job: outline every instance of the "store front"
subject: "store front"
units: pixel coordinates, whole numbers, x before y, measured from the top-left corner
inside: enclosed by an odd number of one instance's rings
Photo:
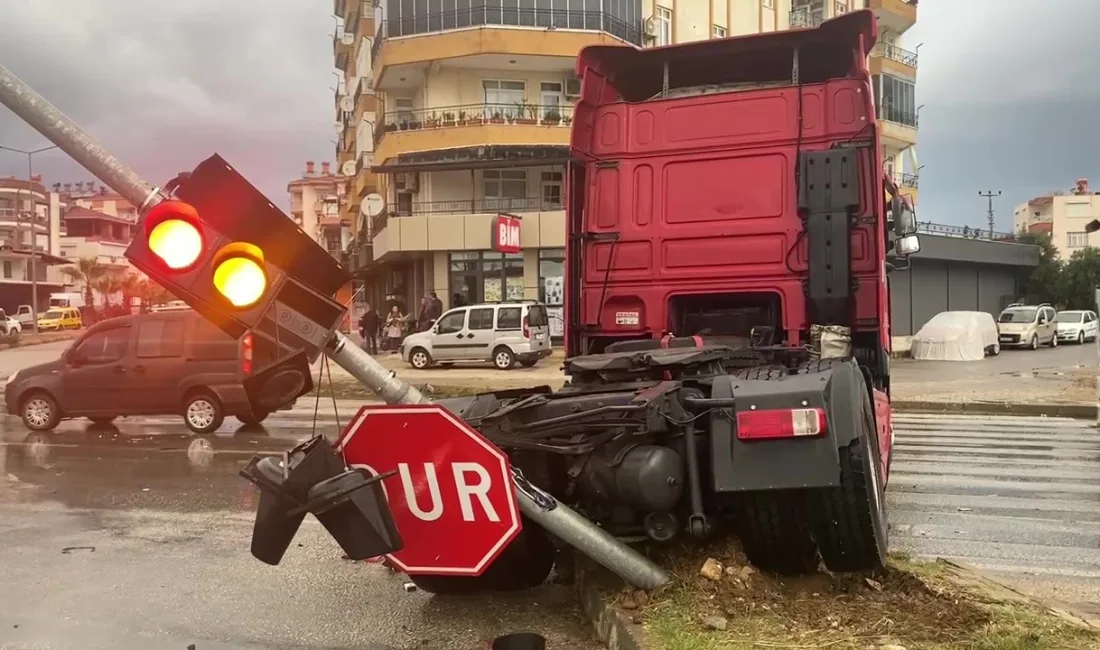
[[[450,305],[511,300],[519,300],[524,298],[524,265],[522,253],[486,252],[454,252],[449,254],[449,289],[451,296]]]
[[[550,323],[550,332],[553,342],[560,343],[564,338],[564,311],[565,249],[539,249],[538,254],[538,278],[539,300],[547,306]]]

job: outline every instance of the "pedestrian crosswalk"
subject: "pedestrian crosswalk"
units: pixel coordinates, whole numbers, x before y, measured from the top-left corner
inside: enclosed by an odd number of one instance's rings
[[[896,414],[894,456],[888,488],[888,503],[893,547],[926,557],[948,557],[986,570],[1026,580],[1066,600],[1079,601],[1086,594],[1094,594],[1088,600],[1100,601],[1100,549],[1100,433],[1091,421],[1056,418],[999,417]]]

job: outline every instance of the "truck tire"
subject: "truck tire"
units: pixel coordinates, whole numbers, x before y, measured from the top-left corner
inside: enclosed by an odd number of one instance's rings
[[[430,575],[409,576],[409,580],[421,590],[433,594],[446,595],[525,590],[540,586],[549,575],[555,563],[556,549],[544,529],[528,519],[523,517],[523,529],[519,534],[484,572],[478,577]]]
[[[856,386],[862,414],[860,430],[848,446],[839,450],[840,486],[815,490],[808,497],[814,538],[823,563],[830,571],[845,572],[872,570],[885,566],[888,543],[888,530],[885,505],[885,481],[881,471],[880,455],[872,406],[861,373]]]
[[[818,561],[802,493],[791,491],[746,492],[739,498],[735,509],[736,525],[746,556],[752,564],[763,570],[788,575],[800,574],[815,571]],[[782,367],[760,367],[740,371],[734,376],[751,380],[778,380],[787,375],[787,370]]]

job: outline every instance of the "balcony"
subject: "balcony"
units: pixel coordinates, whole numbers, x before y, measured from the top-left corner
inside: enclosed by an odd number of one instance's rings
[[[872,75],[887,74],[906,79],[911,79],[915,78],[918,61],[918,54],[891,44],[883,43],[877,43],[872,52],[872,56],[870,60],[870,71]]]
[[[868,0],[867,7],[873,10],[881,27],[885,28],[895,33],[903,33],[914,25],[917,20],[917,0]]]
[[[374,158],[373,152],[364,151],[358,157],[352,197],[351,202],[358,205],[360,199],[370,193],[376,191],[377,187],[377,180],[375,175],[371,170]]]
[[[12,224],[18,227],[29,227],[31,220],[27,212],[23,211],[19,211],[13,208],[0,208],[0,223],[7,224]],[[44,233],[48,230],[48,225],[45,218],[40,215],[34,219],[36,228]]]
[[[491,224],[494,217],[502,211],[521,216],[521,244],[524,248],[547,247],[565,247],[565,220],[563,207],[560,203],[546,201],[541,197],[508,199],[498,198],[425,202],[415,203],[396,212],[384,213],[372,221],[374,259],[381,260],[388,255],[398,256],[403,253],[434,251],[469,250],[487,250],[491,248]]]
[[[807,8],[798,8],[791,11],[789,15],[790,28],[795,29],[815,28],[821,25],[824,19],[821,13],[813,11]]]
[[[880,133],[884,145],[893,149],[903,150],[917,143],[918,114],[897,109],[890,106],[878,106],[876,110],[876,116],[880,123]]]
[[[524,56],[575,59],[578,51],[588,45],[621,45],[625,43],[644,45],[641,25],[628,21],[612,12],[506,6],[492,7],[481,4],[468,8],[427,13],[408,19],[389,17],[377,30],[371,51],[376,89],[385,89],[388,73],[397,68],[405,68],[398,77],[415,71],[416,65],[462,57],[501,58]]]
[[[401,153],[492,145],[545,145],[568,146],[573,112],[573,105],[493,104],[475,104],[437,107],[391,113],[384,116],[375,130],[375,160],[382,163]]]
[[[903,173],[899,174],[894,174],[894,181],[901,187],[914,189],[918,189],[918,185],[919,177],[914,174],[908,174]]]

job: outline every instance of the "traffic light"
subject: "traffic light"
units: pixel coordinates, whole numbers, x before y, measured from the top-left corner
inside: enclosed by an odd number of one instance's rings
[[[255,413],[271,411],[313,388],[308,366],[319,356],[345,314],[345,307],[332,298],[351,277],[327,252],[217,154],[175,180],[171,196],[143,213],[139,232],[124,254],[135,266],[232,337],[247,342],[251,360],[244,384]]]

